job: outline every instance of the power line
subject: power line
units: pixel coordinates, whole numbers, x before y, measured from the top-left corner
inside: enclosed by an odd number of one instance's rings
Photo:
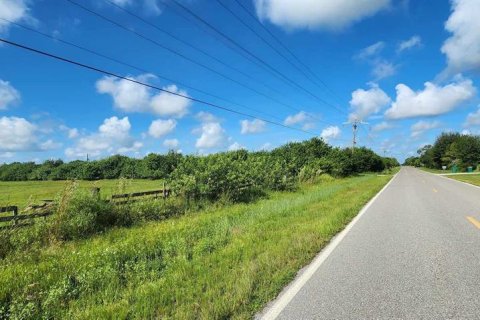
[[[71,42],[62,39],[58,37],[53,36],[18,23],[0,17],[0,20],[2,20],[29,31],[40,35],[50,39],[78,49],[89,53],[102,58],[116,63],[133,69],[142,73],[154,73],[145,69],[131,64],[106,55]],[[182,86],[189,89],[231,104],[253,111],[257,113],[263,114],[272,118],[282,121],[280,118],[260,110],[257,110],[249,107],[242,104],[237,103],[214,94],[209,93],[203,90],[193,87],[181,82],[155,73],[154,75],[159,78]]]
[[[314,98],[325,105],[337,110],[342,113],[346,113],[344,111],[326,101],[300,85],[286,76],[281,72],[259,57],[227,35],[214,26],[194,12],[176,0],[170,0],[185,11],[208,27],[216,32],[233,44],[238,48],[249,55],[253,57],[282,78],[287,82],[296,87],[310,96]]]
[[[337,95],[325,82],[314,73],[309,66],[302,62],[294,52],[288,48],[288,46],[283,43],[279,38],[264,25],[259,21],[257,17],[253,14],[251,12],[247,7],[238,0],[234,0],[258,25],[265,31],[282,47],[307,71],[316,79],[334,96],[339,99]]]
[[[234,17],[244,26],[260,39],[264,43],[270,48],[274,51],[286,61],[293,67],[302,74],[309,80],[316,85],[320,87],[312,78],[312,77],[299,67],[289,58],[274,46],[267,39],[257,32],[248,24],[237,14],[220,0],[216,0],[217,3]]]
[[[247,78],[255,81],[260,83],[264,86],[270,90],[275,92],[281,94],[281,92],[274,88],[264,83],[253,77],[249,74],[235,67],[230,64],[224,62],[212,54],[184,40],[170,32],[149,21],[129,10],[121,6],[110,0],[104,0],[104,1],[118,9],[137,19],[147,25],[168,36],[173,39],[194,50],[201,53],[225,67],[241,74]]]
[[[162,44],[157,41],[127,27],[101,14],[78,3],[72,0],[65,0],[93,15],[94,15],[122,29],[135,35],[140,38],[153,44],[163,49],[188,61],[220,76],[239,85],[268,99],[295,111],[299,112],[300,110],[271,96],[266,94],[239,81],[234,79],[229,76],[222,73],[202,63],[188,57],[181,53]]]
[[[285,125],[284,124],[254,116],[246,113],[206,101],[175,92],[152,85],[108,71],[79,62],[37,49],[15,42],[2,38],[0,38],[0,42],[2,42],[25,50],[31,52],[64,62],[73,65],[99,73],[134,83],[159,91],[190,100],[190,101],[199,103],[218,109],[253,119],[257,119],[277,126],[297,131],[314,136],[319,136],[316,134],[306,130]]]

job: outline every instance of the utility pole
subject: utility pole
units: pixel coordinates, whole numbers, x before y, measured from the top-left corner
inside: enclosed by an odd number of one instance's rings
[[[344,125],[352,125],[353,138],[352,145],[352,153],[354,153],[357,143],[357,139],[358,129],[360,125],[368,125],[368,123],[361,121],[356,118],[354,119],[344,123]]]

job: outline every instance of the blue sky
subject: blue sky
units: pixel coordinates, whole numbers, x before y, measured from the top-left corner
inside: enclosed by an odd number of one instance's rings
[[[53,158],[69,160],[104,157],[119,153],[140,158],[151,152],[162,153],[172,149],[201,154],[243,148],[251,150],[270,149],[290,141],[305,140],[317,134],[335,146],[349,146],[352,137],[351,128],[345,122],[356,119],[366,122],[359,131],[359,144],[403,160],[443,131],[460,131],[470,134],[480,134],[480,102],[478,94],[480,63],[480,2],[476,0],[437,1],[413,0],[330,1],[326,0],[240,0],[247,12],[234,0],[177,0],[181,6],[170,0],[111,0],[117,7],[105,0],[75,0],[83,6],[124,27],[112,24],[66,0],[1,0],[0,5],[0,37],[97,67],[174,92],[249,114],[260,119],[241,116],[115,78],[109,77],[15,48],[7,44],[0,45],[0,162],[37,161]],[[72,43],[124,63],[119,63],[65,44]],[[186,8],[228,37],[224,37],[190,15]],[[234,12],[254,33],[223,7],[220,3]],[[264,120],[307,131],[308,133],[279,126]],[[279,41],[266,32],[257,21],[261,22]],[[179,52],[173,54],[160,46]],[[24,28],[40,31],[48,37]]]

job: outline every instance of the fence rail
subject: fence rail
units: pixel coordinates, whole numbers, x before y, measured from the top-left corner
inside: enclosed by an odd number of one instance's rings
[[[44,217],[45,218],[53,213],[50,207],[53,202],[52,200],[44,200],[44,203],[40,205],[32,205],[25,209],[33,213],[25,213],[19,214],[19,210],[17,206],[12,206],[0,207],[0,213],[12,213],[12,215],[4,216],[0,216],[0,223],[5,222],[13,222],[13,226],[20,226],[17,222]],[[105,201],[112,203],[114,205],[121,205],[138,201],[145,197],[162,198],[164,199],[170,196],[172,190],[164,188],[165,189],[149,191],[120,194],[111,195],[111,199]],[[100,190],[99,188],[93,188],[92,191],[95,194],[99,194]],[[0,229],[6,228],[10,226],[0,226]]]

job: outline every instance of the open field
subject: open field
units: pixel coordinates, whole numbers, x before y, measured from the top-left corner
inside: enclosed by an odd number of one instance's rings
[[[469,183],[475,185],[480,186],[480,174],[460,174],[462,175],[457,175],[447,176],[450,178],[461,181]]]
[[[273,192],[269,198],[249,204],[239,204],[190,214],[180,217],[130,228],[118,228],[86,240],[67,242],[50,247],[10,255],[0,262],[0,314],[9,309],[13,316],[26,319],[43,317],[84,319],[89,318],[136,318],[223,319],[227,318],[248,319],[266,303],[276,296],[279,292],[295,275],[298,270],[312,259],[320,249],[356,215],[363,205],[385,185],[391,176],[366,175],[302,186],[297,192]]]
[[[53,199],[58,192],[62,191],[68,181],[32,181],[10,182],[0,181],[0,206],[15,205],[22,208],[32,203],[40,203],[45,199]],[[154,190],[163,188],[162,182],[158,180],[101,180],[97,181],[79,181],[80,188],[86,188],[97,187],[101,188],[101,196],[106,197],[119,192],[129,192]]]

